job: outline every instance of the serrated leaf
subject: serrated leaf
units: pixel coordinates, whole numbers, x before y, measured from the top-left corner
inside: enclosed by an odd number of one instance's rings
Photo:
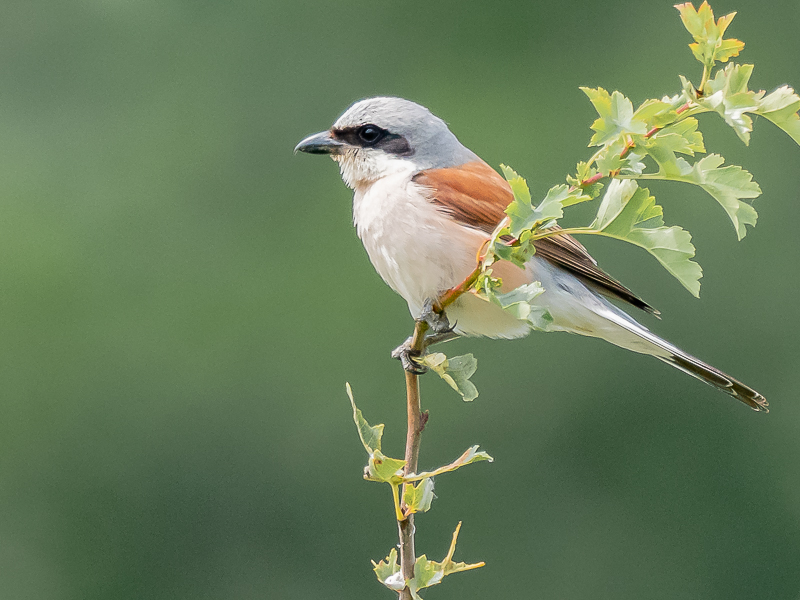
[[[499,259],[511,262],[523,269],[525,265],[535,253],[535,246],[529,242],[531,235],[530,230],[523,230],[516,241],[507,244],[498,239],[494,239],[490,246],[489,250]],[[493,264],[492,260],[489,264]]]
[[[493,271],[491,268],[487,268],[479,275],[474,287],[477,292],[490,293],[498,288],[502,287],[502,280],[492,276]]]
[[[469,464],[480,461],[486,461],[493,462],[493,458],[484,451],[478,451],[478,445],[475,445],[464,452],[461,456],[451,463],[429,472],[423,472],[418,474],[414,474],[403,477],[403,482],[407,483],[437,476],[447,472],[451,472]]]
[[[362,413],[356,406],[353,396],[350,384],[346,382],[346,391],[350,400],[353,411],[353,418],[358,430],[359,436],[365,449],[371,454],[376,450],[380,450],[382,437],[384,428],[384,424],[380,424],[375,426],[370,426],[364,417]]]
[[[731,58],[738,56],[740,52],[744,49],[745,43],[737,39],[730,38],[722,40],[715,48],[714,55],[714,60],[721,62],[726,62]]]
[[[655,200],[646,188],[639,188],[634,180],[614,180],[608,187],[598,210],[597,216],[590,229],[600,232],[606,236],[626,241],[643,248],[656,258],[682,285],[694,295],[698,297],[702,272],[698,264],[690,260],[696,252],[689,233],[677,226],[665,227],[661,207],[655,204]]]
[[[706,2],[701,5],[699,13],[690,2],[680,4],[674,7],[679,11],[682,22],[689,33],[696,39],[702,39],[706,34],[706,25],[709,19],[713,22],[713,13]]]
[[[625,159],[620,156],[624,144],[620,139],[618,143],[612,143],[601,152],[596,159],[595,163],[599,172],[606,176],[610,176],[614,173],[619,172],[625,163]]]
[[[504,176],[508,182],[516,199],[526,205],[531,206],[531,197],[529,189],[525,180],[510,167],[500,164]]]
[[[507,293],[500,294],[493,290],[487,291],[486,295],[490,301],[496,304],[517,319],[525,322],[535,330],[548,331],[553,319],[549,312],[543,307],[532,302],[545,291],[539,282],[534,282],[521,286]]]
[[[492,250],[498,259],[511,262],[521,268],[526,264],[535,253],[535,248],[532,244],[518,245],[507,245],[500,242],[492,246]]]
[[[549,190],[545,198],[534,208],[532,205],[530,192],[525,180],[512,169],[504,165],[500,166],[512,189],[515,200],[505,209],[510,221],[509,228],[510,234],[517,239],[524,230],[530,230],[550,221],[561,218],[563,214],[563,207],[592,199],[579,190],[563,184],[555,186]]]
[[[698,130],[699,124],[697,119],[690,117],[668,126],[664,127],[648,140],[658,144],[663,143],[663,139],[669,136],[677,136],[676,140],[669,143],[673,152],[677,152],[694,156],[695,152],[705,153],[705,148],[702,133]]]
[[[366,478],[372,481],[398,484],[402,482],[403,478],[402,470],[406,463],[405,460],[396,459],[385,456],[380,450],[375,450],[370,456],[365,475]]]
[[[668,124],[673,122],[678,116],[672,102],[665,100],[660,100],[650,99],[642,103],[633,115],[635,119],[645,122],[649,128],[658,127],[663,127]]]
[[[790,86],[782,86],[759,101],[758,109],[754,112],[767,119],[787,133],[796,143],[800,145],[800,115],[798,111],[800,107],[800,98]]]
[[[510,228],[512,232],[524,230],[524,224],[528,222],[533,213],[533,209],[530,192],[525,179],[520,176],[512,169],[505,165],[501,165],[501,169],[513,192],[514,199],[505,210],[510,220]],[[511,233],[516,237],[517,234]]]
[[[396,591],[400,591],[407,587],[401,573],[401,568],[398,562],[397,550],[393,548],[387,557],[378,563],[371,561],[373,565],[373,570],[381,583],[390,589]]]
[[[800,144],[800,98],[790,86],[782,86],[765,97],[765,92],[748,90],[748,86],[753,70],[753,65],[740,65],[730,64],[720,70],[706,84],[705,96],[698,96],[686,78],[681,77],[685,98],[696,104],[695,112],[710,110],[717,112],[734,130],[744,143],[748,145],[753,125],[752,119],[747,114],[755,114],[763,116],[788,134],[796,143]]]
[[[599,117],[590,128],[596,132],[590,141],[590,146],[601,146],[625,134],[646,134],[648,125],[642,120],[634,116],[633,106],[630,100],[616,90],[610,94],[603,88],[594,89],[585,87],[579,88],[587,95],[598,113]]]
[[[624,160],[624,163],[620,169],[620,174],[640,174],[645,170],[646,166],[643,162],[641,162],[645,155],[630,151]]]
[[[599,194],[601,189],[603,188],[603,184],[596,182],[592,184],[586,184],[585,182],[590,180],[596,176],[598,172],[593,166],[586,162],[582,161],[576,165],[576,176],[566,176],[567,183],[573,188],[580,188],[584,197],[589,200],[596,198]],[[567,206],[565,203],[563,206]]]
[[[433,561],[429,561],[424,553],[416,559],[414,566],[414,577],[409,582],[409,587],[416,600],[418,597],[414,592],[440,583],[444,576],[444,572],[440,564]]]
[[[477,359],[471,354],[449,358],[442,353],[430,353],[422,356],[417,362],[428,367],[456,391],[461,395],[464,401],[471,401],[478,397],[478,391],[474,384],[470,381],[470,377],[474,374],[477,368]]]
[[[754,226],[757,221],[757,212],[752,206],[740,199],[752,199],[761,195],[761,190],[750,173],[738,166],[732,165],[720,168],[724,161],[720,155],[710,154],[693,165],[682,159],[677,160],[678,173],[661,171],[657,174],[643,176],[650,179],[664,179],[685,182],[700,186],[716,199],[725,210],[736,229],[739,241],[746,235],[746,225]]]
[[[406,506],[408,514],[420,512],[427,512],[430,508],[432,501],[435,497],[433,492],[434,486],[433,479],[427,478],[420,481],[416,486],[412,482],[406,485],[403,492],[403,501]]]
[[[720,114],[728,125],[732,127],[745,144],[749,143],[750,133],[752,129],[752,119],[745,113],[757,111],[759,104],[759,100],[762,95],[748,90],[747,86],[753,70],[753,65],[740,65],[730,64],[716,72],[715,77],[707,82],[704,96],[697,98],[696,103],[701,107],[713,110]]]
[[[545,197],[534,210],[533,219],[533,223],[545,223],[551,220],[558,219],[563,216],[563,207],[569,206],[590,200],[591,198],[587,196],[579,189],[574,189],[565,184],[560,184],[549,189]]]
[[[711,8],[705,0],[697,11],[691,3],[687,3],[676,5],[686,30],[693,36],[695,43],[689,45],[697,60],[709,68],[713,67],[715,61],[724,62],[737,55],[744,47],[744,43],[735,39],[723,39],[723,35],[736,13],[733,13],[720,17],[716,22]]]
[[[594,176],[598,172],[590,164],[584,161],[582,161],[577,163],[576,168],[576,175],[573,179],[573,185],[578,186],[581,182]]]
[[[693,118],[688,118],[660,131],[644,143],[644,147],[647,153],[655,160],[659,167],[660,173],[671,176],[681,176],[682,170],[675,153],[680,153],[693,156],[695,152],[705,152],[702,136],[697,130],[698,122]]]

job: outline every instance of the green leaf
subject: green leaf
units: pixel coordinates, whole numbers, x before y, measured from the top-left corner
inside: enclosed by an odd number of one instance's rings
[[[721,115],[727,124],[731,126],[744,143],[748,144],[754,123],[747,113],[761,115],[787,133],[796,143],[800,144],[800,98],[790,86],[782,86],[767,96],[763,91],[755,92],[747,89],[753,70],[753,65],[741,65],[729,64],[724,69],[718,70],[714,77],[707,82],[704,95],[699,96],[689,82],[682,77],[685,98],[697,106],[692,112],[714,111]]]
[[[489,252],[493,253],[498,259],[508,261],[513,263],[523,269],[525,265],[535,253],[535,247],[529,240],[532,233],[528,230],[524,230],[519,235],[517,240],[507,244],[495,238],[490,245]]]
[[[648,179],[664,179],[689,183],[700,186],[716,199],[728,214],[737,232],[739,241],[746,235],[746,225],[754,226],[757,221],[757,211],[750,205],[740,199],[752,199],[761,195],[761,190],[750,173],[738,166],[732,165],[720,168],[724,161],[720,155],[710,154],[693,165],[682,159],[676,160],[677,172],[661,170],[658,174],[642,176]]]
[[[484,451],[478,451],[478,444],[468,449],[456,460],[449,464],[429,472],[424,472],[417,474],[405,476],[401,479],[405,483],[422,480],[440,475],[447,472],[451,472],[469,464],[480,461],[486,461],[493,462],[493,458]]]
[[[428,367],[456,391],[461,395],[464,401],[471,401],[478,397],[478,391],[474,384],[470,381],[470,377],[474,374],[477,368],[477,361],[472,354],[458,356],[448,359],[444,353],[431,353],[423,355],[417,362]]]
[[[412,597],[416,600],[420,598],[417,594],[418,590],[433,586],[441,582],[444,576],[444,572],[439,563],[428,560],[426,555],[424,554],[417,558],[414,565],[414,577],[408,582],[409,588],[412,592]]]
[[[404,460],[387,457],[380,451],[384,425],[380,424],[373,427],[367,422],[362,413],[356,406],[350,385],[346,383],[346,390],[353,408],[353,417],[357,427],[362,444],[369,454],[369,458],[364,477],[370,481],[385,482],[397,485],[401,481],[403,468],[406,464]]]
[[[522,230],[529,221],[533,213],[530,191],[524,178],[520,176],[512,169],[505,165],[501,165],[501,169],[512,190],[514,197],[514,201],[504,210],[509,217],[511,232],[518,232]],[[516,237],[518,233],[511,233]]]
[[[723,39],[723,35],[736,13],[731,13],[715,21],[713,11],[705,0],[697,11],[690,2],[674,6],[680,13],[681,19],[685,27],[694,38],[695,43],[689,45],[696,58],[708,68],[713,67],[715,61],[725,62],[730,58],[738,55],[744,47],[744,43],[735,39]]]
[[[626,241],[643,248],[651,254],[694,295],[698,297],[702,272],[698,264],[690,260],[696,252],[689,233],[677,226],[665,227],[661,207],[657,205],[647,189],[641,188],[632,180],[614,180],[608,187],[598,210],[597,217],[589,228],[607,236]]]
[[[644,149],[657,163],[662,174],[675,177],[680,176],[682,171],[675,153],[680,153],[693,156],[695,152],[705,152],[701,133],[697,131],[698,123],[695,118],[688,118],[660,131],[644,143]]]
[[[574,188],[581,188],[583,195],[590,200],[596,198],[600,193],[604,185],[597,182],[588,185],[584,183],[596,176],[598,172],[593,166],[586,162],[582,161],[576,165],[576,176],[566,176],[567,183]]]
[[[663,127],[673,122],[677,119],[678,115],[675,108],[672,103],[665,100],[659,100],[652,99],[644,101],[633,115],[635,119],[645,122],[649,128],[658,127]]]
[[[700,106],[714,111],[721,115],[727,124],[732,127],[745,144],[749,144],[750,133],[753,127],[752,120],[746,113],[758,111],[760,95],[748,90],[747,86],[753,70],[753,65],[740,65],[730,64],[718,71],[713,79],[708,81],[703,96],[696,99],[696,103]]]
[[[798,112],[800,108],[800,98],[793,89],[787,86],[783,86],[760,100],[758,108],[755,112],[767,119],[787,133],[796,143],[800,144],[800,116]]]
[[[362,413],[356,406],[353,396],[350,384],[346,382],[346,391],[349,397],[353,410],[353,418],[358,430],[359,436],[367,452],[371,454],[375,451],[381,449],[381,440],[383,433],[384,425],[380,424],[373,427],[368,424]]]
[[[498,294],[494,289],[486,292],[488,299],[519,320],[527,322],[534,330],[548,331],[553,321],[552,317],[546,309],[533,303],[533,300],[545,291],[538,281],[521,286],[507,293]]]
[[[417,591],[440,583],[445,576],[478,568],[484,566],[483,562],[471,564],[456,562],[452,560],[461,526],[461,522],[459,522],[452,539],[448,553],[442,562],[429,561],[425,555],[419,556],[414,565],[414,578],[406,582],[415,600],[419,598]]]
[[[668,145],[673,152],[677,152],[693,156],[695,152],[705,153],[705,148],[702,134],[698,129],[699,123],[697,119],[690,117],[682,120],[676,123],[665,127],[652,136],[648,141],[656,145]]]
[[[552,323],[552,315],[543,307],[532,302],[545,291],[538,281],[523,285],[507,293],[499,293],[502,283],[500,279],[492,277],[492,269],[485,269],[480,275],[474,286],[480,297],[499,306],[505,311],[517,319],[525,322],[533,329],[545,331],[549,331]],[[504,246],[498,245],[497,250]],[[528,244],[533,249],[532,242]]]
[[[616,90],[611,95],[603,88],[594,89],[585,87],[579,88],[587,95],[598,113],[599,117],[590,128],[596,132],[590,142],[590,146],[601,146],[614,140],[624,134],[645,134],[647,130],[647,123],[634,115],[633,105],[629,99]]]
[[[502,281],[500,278],[496,278],[492,276],[493,271],[490,267],[482,271],[474,285],[475,290],[486,294],[491,293],[495,290],[502,287]]]
[[[524,230],[530,230],[563,216],[563,207],[592,199],[579,189],[574,189],[564,184],[555,186],[549,190],[545,198],[534,209],[532,205],[530,192],[525,180],[512,169],[504,165],[500,166],[514,193],[514,201],[505,209],[510,221],[509,230],[513,237],[518,238]]]
[[[501,164],[501,169],[513,192],[515,199],[527,206],[531,206],[531,196],[526,181],[511,168]]]
[[[614,173],[619,172],[625,163],[625,159],[620,156],[625,143],[620,139],[613,143],[609,144],[598,156],[595,163],[599,172],[606,176],[613,176]]]
[[[689,33],[696,39],[704,39],[707,35],[706,28],[709,17],[713,21],[713,13],[705,1],[701,6],[700,12],[694,9],[693,3],[686,3],[674,6],[679,11],[682,22]]]
[[[393,591],[401,591],[406,587],[406,583],[401,574],[401,568],[398,562],[397,550],[393,548],[387,557],[378,563],[371,561],[373,565],[373,570],[381,583]]]
[[[410,483],[405,486],[403,493],[403,500],[407,508],[407,513],[427,512],[430,508],[434,495],[433,491],[434,487],[433,479],[427,478],[420,481],[416,486]]]
[[[406,581],[402,576],[401,567],[398,561],[397,549],[393,548],[387,557],[378,563],[372,561],[373,569],[377,578],[383,585],[392,590],[398,592],[407,587],[415,600],[421,600],[418,591],[440,583],[445,576],[474,569],[485,566],[484,562],[469,564],[462,562],[456,562],[452,560],[455,550],[458,536],[462,523],[459,522],[455,531],[447,554],[441,562],[428,560],[425,554],[418,557],[414,565],[414,577]]]
[[[371,481],[399,484],[403,481],[403,475],[402,470],[406,463],[405,460],[396,459],[384,456],[379,450],[375,450],[370,456],[367,468],[366,467],[365,478]]]

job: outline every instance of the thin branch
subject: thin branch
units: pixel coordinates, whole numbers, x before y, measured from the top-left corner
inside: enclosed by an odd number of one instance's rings
[[[408,475],[417,472],[422,428],[423,428],[419,382],[418,375],[405,371],[407,398],[407,438],[406,443],[404,475]],[[398,522],[401,570],[404,579],[408,580],[414,578],[414,564],[416,560],[414,541],[414,514],[410,514]],[[425,334],[429,326],[425,321],[417,321],[411,344],[411,349],[420,352],[424,349]],[[412,600],[410,589],[406,588],[399,593],[400,600]],[[401,506],[401,512],[405,512],[406,507],[404,502]]]
[[[702,76],[701,82],[696,91],[698,97],[703,96],[704,92],[704,88],[711,74],[711,70],[708,65],[704,65],[704,68]]]

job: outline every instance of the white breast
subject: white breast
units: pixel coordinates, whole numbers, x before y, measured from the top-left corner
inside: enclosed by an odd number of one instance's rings
[[[487,237],[485,233],[459,225],[438,209],[427,197],[428,189],[410,181],[416,169],[413,164],[406,162],[406,166],[367,185],[355,187],[354,204],[354,223],[373,265],[387,284],[407,301],[412,316],[419,317],[426,299],[434,299],[442,292],[460,283],[475,268],[477,252]],[[475,297],[464,297],[448,309],[448,316],[458,332],[467,335],[482,335],[494,337],[517,337],[528,333],[528,327],[502,312],[499,308]]]
[[[475,251],[480,243],[468,238],[461,240],[453,229],[457,227],[423,195],[423,188],[410,181],[415,168],[410,162],[407,169],[384,177],[364,188],[356,188],[354,198],[354,222],[358,233],[376,270],[387,283],[406,300],[413,315],[418,316],[426,299],[435,297],[441,292],[463,280],[474,266]]]

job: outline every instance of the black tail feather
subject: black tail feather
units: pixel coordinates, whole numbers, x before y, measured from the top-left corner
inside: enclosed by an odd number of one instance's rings
[[[685,354],[674,354],[669,357],[658,357],[664,361],[687,373],[726,393],[749,406],[756,411],[768,412],[768,403],[764,396],[746,385],[715,368],[695,358]]]

